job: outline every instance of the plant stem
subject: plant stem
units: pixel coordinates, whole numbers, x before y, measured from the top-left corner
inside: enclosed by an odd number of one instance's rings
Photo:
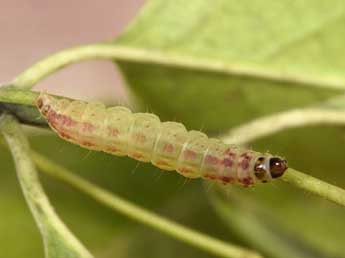
[[[27,202],[39,228],[44,241],[45,253],[45,257],[50,258],[59,258],[63,257],[70,258],[91,258],[93,257],[63,223],[56,214],[47,197],[41,185],[34,165],[30,156],[30,148],[27,140],[21,129],[19,124],[11,115],[3,114],[0,118],[0,131],[4,136],[12,153],[15,163],[17,174],[25,197]]]
[[[292,110],[260,118],[233,129],[227,134],[220,138],[225,142],[235,144],[244,144],[262,137],[273,134],[279,131],[292,128],[310,125],[326,124],[335,125],[345,125],[345,111],[341,110],[314,108],[306,108],[304,109],[300,109]]]
[[[345,207],[345,190],[336,186],[330,184],[308,175],[300,172],[291,168],[289,168],[286,172],[282,178],[282,180],[316,195],[320,196],[323,198]]]
[[[329,78],[310,76],[295,74],[278,73],[269,69],[256,65],[229,63],[213,59],[199,58],[184,55],[180,55],[167,51],[163,52],[157,50],[129,47],[113,44],[95,44],[82,46],[61,51],[50,56],[40,61],[25,71],[11,82],[14,86],[22,88],[30,88],[38,82],[54,72],[68,65],[82,61],[96,59],[103,59],[141,63],[145,63],[156,64],[180,68],[222,73],[230,75],[280,82],[291,83],[297,86],[307,86],[341,90],[345,89],[344,85],[345,83],[340,77]]]
[[[38,92],[34,92],[30,90],[26,89],[21,89],[12,86],[8,87],[1,87],[0,90],[0,102],[10,103],[15,104],[22,105],[33,106],[35,105],[35,101],[39,93]]]
[[[228,143],[244,144],[257,139],[277,132],[286,129],[300,126],[322,124],[341,125],[345,125],[345,111],[335,109],[307,108],[284,112],[258,119],[233,129],[226,135],[222,137],[222,140]],[[335,203],[342,206],[345,206],[345,190],[293,169],[289,168],[281,179],[297,187],[312,193]]]
[[[37,166],[44,172],[67,183],[88,195],[96,200],[112,209],[117,211],[139,222],[144,224],[184,242],[220,257],[237,258],[258,258],[262,256],[249,250],[221,241],[181,225],[175,222],[170,221],[152,212],[146,210],[114,194],[100,188],[73,174],[66,169],[54,163],[43,156],[35,152],[32,152],[33,159]]]

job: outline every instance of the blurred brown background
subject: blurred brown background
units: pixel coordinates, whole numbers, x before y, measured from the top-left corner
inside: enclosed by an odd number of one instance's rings
[[[25,69],[37,61],[57,51],[83,44],[89,44],[111,39],[118,35],[137,13],[145,1],[141,0],[103,0],[99,1],[83,0],[70,1],[66,0],[55,1],[37,0],[0,0],[0,7],[0,83],[8,82]],[[125,94],[120,77],[110,62],[100,61],[92,61],[72,66],[41,82],[37,87],[47,89],[51,92],[77,98],[95,99],[109,101],[119,97],[124,98]]]

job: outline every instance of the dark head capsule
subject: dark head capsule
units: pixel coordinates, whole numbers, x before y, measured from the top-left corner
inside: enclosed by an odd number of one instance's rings
[[[269,166],[269,170],[272,178],[277,178],[282,176],[288,167],[287,162],[286,160],[281,159],[277,157],[274,157],[270,158]]]
[[[254,173],[257,179],[262,182],[264,183],[276,178],[281,177],[284,173],[288,167],[286,161],[278,157],[267,156],[263,156],[258,158],[255,164],[254,169]]]

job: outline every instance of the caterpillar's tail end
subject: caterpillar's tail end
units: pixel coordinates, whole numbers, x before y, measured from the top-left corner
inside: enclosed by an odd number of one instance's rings
[[[287,169],[288,167],[287,161],[279,158],[277,157],[273,157],[271,158],[270,159],[270,164],[269,162],[270,169],[269,169],[271,177],[273,178],[277,178],[282,176]]]

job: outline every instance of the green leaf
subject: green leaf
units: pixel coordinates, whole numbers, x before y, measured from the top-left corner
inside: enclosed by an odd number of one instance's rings
[[[145,65],[128,62],[120,62],[120,67],[133,91],[144,101],[144,107],[148,107],[158,113],[165,119],[180,119],[194,128],[203,128],[215,133],[245,121],[251,118],[278,111],[310,104],[335,94],[334,88],[345,90],[345,78],[343,73],[345,62],[338,53],[343,50],[344,38],[340,36],[345,26],[340,20],[344,13],[345,3],[340,0],[308,0],[303,2],[279,1],[239,1],[218,0],[211,3],[203,0],[185,1],[181,0],[170,2],[159,0],[152,0],[146,7],[128,30],[120,38],[115,41],[116,45],[123,45],[159,53],[166,56],[177,55],[185,58],[186,63],[190,58],[208,60],[204,70],[176,68],[162,65]],[[216,61],[233,68],[233,72],[225,74],[211,69]]]
[[[30,148],[25,136],[22,132],[20,126],[12,116],[4,114],[0,118],[0,128],[10,148],[16,165],[17,173],[24,195],[39,228],[41,232],[44,244],[45,252],[45,256],[48,258],[59,258],[63,257],[70,258],[89,258],[93,257],[73,235],[56,214],[49,202],[39,181],[36,170],[30,157]]]
[[[289,228],[281,227],[274,217],[272,217],[269,211],[264,209],[264,206],[256,205],[254,199],[250,198],[250,196],[240,191],[236,188],[231,189],[223,188],[223,194],[215,191],[210,195],[212,202],[220,217],[232,231],[251,245],[254,249],[261,250],[267,257],[284,258],[288,258],[292,257],[297,258],[307,258],[328,257],[317,248],[316,248],[306,243],[303,239],[301,234],[294,234]]]

